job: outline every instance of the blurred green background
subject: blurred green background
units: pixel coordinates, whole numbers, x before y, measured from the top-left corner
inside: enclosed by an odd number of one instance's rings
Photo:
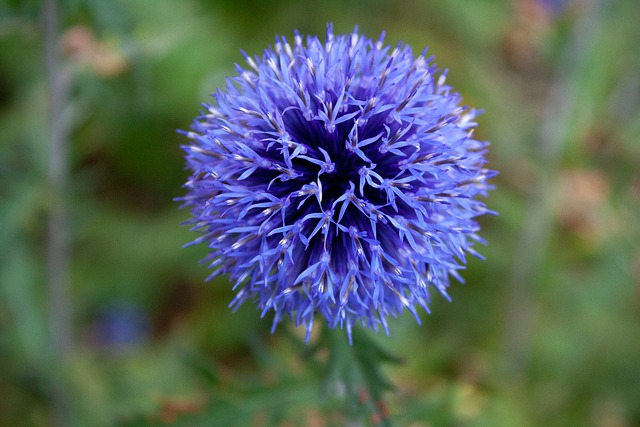
[[[640,42],[640,2],[636,0],[493,0],[403,1],[58,0],[58,33],[54,42],[66,88],[57,112],[68,129],[69,176],[57,191],[48,178],[51,132],[43,5],[37,0],[0,0],[0,426],[41,426],[56,425],[323,426],[347,424],[331,401],[318,396],[319,377],[295,339],[304,335],[288,324],[269,334],[270,323],[249,303],[234,314],[227,307],[233,294],[224,279],[205,283],[206,266],[198,263],[206,247],[181,248],[196,236],[179,225],[190,216],[173,201],[187,177],[180,147],[185,141],[175,129],[187,129],[200,107],[242,60],[240,49],[259,55],[278,33],[291,38],[294,29],[324,37],[326,21],[333,21],[335,33],[349,32],[357,24],[361,33],[375,39],[385,29],[389,45],[402,40],[419,52],[427,45],[440,67],[449,69],[448,80],[471,107],[484,109],[476,136],[491,141],[490,168],[501,171],[487,205],[501,215],[479,219],[488,245],[478,248],[488,260],[469,259],[465,285],[453,283],[451,304],[434,293],[431,316],[423,313],[421,327],[408,314],[390,323],[391,336],[375,336],[379,344],[405,359],[386,371],[398,389],[387,396],[392,418],[399,426],[640,426]],[[48,222],[54,205],[52,192],[58,191],[68,211],[69,270],[60,301],[51,301],[51,268],[47,267]],[[62,325],[72,339],[61,344],[49,338],[52,324]]]

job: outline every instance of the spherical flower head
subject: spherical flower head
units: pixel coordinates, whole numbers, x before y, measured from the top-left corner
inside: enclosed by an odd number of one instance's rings
[[[237,67],[238,76],[229,79],[226,88],[214,94],[216,105],[205,105],[205,111],[194,121],[185,150],[190,177],[183,203],[191,208],[193,228],[203,233],[194,243],[206,243],[212,251],[208,257],[215,274],[229,274],[237,293],[230,306],[236,307],[248,300],[254,300],[263,313],[274,312],[274,327],[287,316],[311,330],[316,314],[325,318],[330,328],[345,327],[350,336],[353,324],[388,331],[386,319],[407,309],[417,318],[417,305],[427,310],[432,286],[446,297],[450,275],[461,280],[457,272],[464,266],[466,253],[476,254],[471,243],[480,240],[475,217],[488,212],[484,204],[475,198],[490,189],[486,181],[495,173],[484,168],[487,143],[473,139],[475,111],[460,106],[461,97],[445,84],[445,78],[424,54],[415,57],[409,47],[400,43],[394,49],[357,33],[335,36],[329,25],[325,42],[295,33],[292,45],[283,36],[259,58],[245,55],[248,68]]]

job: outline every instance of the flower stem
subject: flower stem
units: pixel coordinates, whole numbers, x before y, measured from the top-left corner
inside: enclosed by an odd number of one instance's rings
[[[68,187],[68,139],[69,125],[63,114],[64,106],[66,101],[68,85],[59,63],[58,28],[58,9],[56,0],[44,0],[42,6],[44,33],[44,58],[49,94],[49,121],[48,128],[49,144],[47,177],[49,194],[47,285],[48,319],[53,361],[56,368],[53,374],[52,395],[53,425],[69,425],[69,401],[65,386],[64,369],[72,348],[72,340],[69,289],[69,221],[67,197]]]
[[[355,420],[368,417],[370,424],[377,427],[392,427],[389,409],[384,399],[384,393],[395,388],[385,376],[382,368],[385,363],[399,363],[400,359],[388,353],[372,340],[367,333],[360,328],[354,328],[352,332],[353,344],[349,343],[347,335],[344,331],[337,329],[332,330],[327,328],[323,332],[323,340],[326,344],[329,354],[324,385],[324,391],[327,396],[338,397],[343,400],[345,417],[355,425],[359,425]]]

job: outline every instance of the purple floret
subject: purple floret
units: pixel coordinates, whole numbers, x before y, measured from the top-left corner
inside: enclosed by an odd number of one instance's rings
[[[316,313],[325,318],[330,328],[345,327],[349,335],[354,324],[387,331],[387,315],[396,316],[406,308],[418,319],[416,305],[428,310],[431,286],[447,298],[450,275],[461,280],[457,272],[464,267],[466,253],[478,255],[472,248],[479,229],[474,217],[491,212],[476,198],[491,189],[486,180],[496,174],[485,168],[487,143],[473,139],[476,112],[460,105],[461,97],[445,84],[445,77],[424,54],[415,57],[408,46],[400,44],[393,48],[356,33],[335,36],[329,25],[325,42],[295,33],[292,45],[282,37],[259,58],[244,55],[249,68],[237,67],[238,75],[229,79],[226,88],[214,94],[215,100],[194,122],[184,149],[191,176],[186,184],[187,194],[182,200],[192,210],[191,226],[203,234],[192,243],[206,243],[211,250],[208,258],[215,275],[229,274],[237,293],[231,304],[235,308],[247,300],[254,300],[264,315],[273,310],[275,327],[286,316],[311,331]]]

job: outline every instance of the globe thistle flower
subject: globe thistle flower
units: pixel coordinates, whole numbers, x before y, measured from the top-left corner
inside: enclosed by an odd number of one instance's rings
[[[316,314],[325,318],[330,328],[344,327],[349,335],[355,323],[378,330],[381,325],[388,334],[387,318],[408,309],[418,320],[417,305],[428,311],[431,287],[446,297],[451,275],[459,280],[467,252],[476,255],[471,243],[480,240],[475,217],[489,211],[475,196],[487,194],[487,179],[495,174],[484,167],[487,143],[473,139],[476,111],[460,105],[461,97],[445,84],[446,71],[440,75],[425,51],[416,58],[409,47],[400,43],[394,48],[383,45],[384,33],[377,42],[354,33],[336,36],[329,25],[325,41],[295,33],[292,45],[282,36],[258,58],[244,54],[248,67],[235,66],[239,75],[228,79],[226,89],[215,92],[216,105],[204,105],[205,111],[194,122],[184,149],[191,174],[183,202],[191,208],[193,228],[203,233],[193,243],[206,243],[211,250],[208,260],[214,275],[229,274],[237,293],[231,304],[232,308],[252,299],[265,314],[274,312],[273,328],[286,316],[311,331]]]

